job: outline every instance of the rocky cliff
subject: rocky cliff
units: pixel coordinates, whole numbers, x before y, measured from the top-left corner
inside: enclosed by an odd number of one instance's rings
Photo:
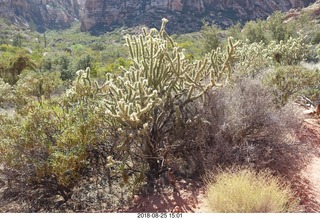
[[[202,20],[210,22],[214,22],[223,27],[229,26],[236,21],[245,21],[251,19],[264,18],[276,10],[286,11],[292,8],[305,7],[316,0],[211,0],[0,0],[0,16],[14,23],[25,25],[31,25],[41,32],[47,29],[53,29],[68,28],[76,18],[81,20],[81,27],[82,31],[90,31],[94,33],[99,33],[111,30],[115,27],[120,26],[134,26],[139,24],[143,24],[152,27],[159,27],[163,17],[167,17],[170,21],[167,26],[170,32],[187,32],[199,30],[202,25]]]
[[[250,19],[265,18],[273,12],[278,10],[282,11],[286,11],[292,8],[297,8],[306,6],[316,1],[314,0],[225,0],[86,0],[84,4],[83,14],[81,19],[82,23],[81,28],[84,31],[89,31],[96,32],[109,30],[118,25],[133,26],[137,24],[144,24],[148,26],[159,26],[163,16],[171,20],[167,27],[173,32],[185,32],[197,30],[202,26],[202,20],[212,21],[213,20],[219,25],[223,27],[228,26],[236,21],[245,21]]]
[[[47,29],[52,29],[67,28],[71,25],[74,20],[79,18],[80,14],[81,7],[85,2],[85,0],[0,0],[0,16],[14,23],[21,25],[30,26],[28,25],[34,26],[37,30],[41,32]]]

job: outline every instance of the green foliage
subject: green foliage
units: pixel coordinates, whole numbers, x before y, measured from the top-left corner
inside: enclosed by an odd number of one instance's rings
[[[316,45],[315,52],[316,54],[318,59],[320,59],[320,43],[317,47]]]
[[[4,52],[15,53],[20,49],[18,48],[7,44],[4,44],[0,45],[0,51]],[[2,54],[2,56],[6,57],[6,55]]]
[[[18,47],[22,47],[22,36],[19,34],[17,34],[14,38],[12,44],[13,46]]]
[[[242,28],[240,23],[238,23],[232,26],[227,29],[228,35],[230,37],[234,38],[236,40],[241,40],[241,30]]]
[[[63,55],[59,57],[58,62],[59,69],[61,72],[61,79],[65,81],[66,80],[74,79],[74,73],[71,68],[71,60],[69,56],[67,55]]]
[[[71,189],[77,181],[80,176],[80,172],[90,163],[89,156],[90,150],[106,143],[108,132],[106,121],[104,119],[104,110],[98,107],[92,100],[94,96],[94,89],[89,89],[88,85],[78,83],[72,87],[74,92],[63,98],[60,104],[43,100],[40,104],[30,99],[27,105],[20,109],[16,115],[12,118],[6,117],[0,117],[1,123],[4,124],[0,131],[0,162],[8,171],[8,179],[16,184],[20,185],[22,192],[27,192],[35,186],[43,188],[47,195],[61,195],[66,202],[71,196]],[[47,83],[42,83],[49,93],[52,84],[49,80]],[[37,86],[39,82],[39,76],[34,75],[32,82]],[[35,95],[39,95],[36,90],[27,90],[23,92],[35,92]],[[50,74],[48,78],[40,77],[40,79],[52,80]],[[19,178],[14,178],[10,177],[12,172]]]
[[[4,82],[2,78],[0,78],[0,107],[4,106],[5,104],[12,103],[14,99],[14,91],[12,86],[7,83]]]
[[[243,38],[249,41],[249,43],[255,43],[253,42],[260,43],[258,42],[268,43],[268,38],[266,34],[266,21],[260,20],[256,20],[258,21],[251,21],[247,22],[243,28]]]
[[[60,118],[62,109],[56,108],[51,110],[49,104],[41,108],[34,105],[29,107],[23,118],[17,116],[11,120],[7,119],[5,127],[6,136],[1,139],[1,162],[6,168],[11,169],[26,180],[33,184],[42,183],[44,187],[46,183],[52,183],[51,187],[57,184],[67,188],[72,183],[76,176],[76,172],[82,165],[85,162],[84,155],[85,157],[83,145],[79,144],[78,136],[74,135],[79,134],[78,129],[73,128],[78,126],[68,127],[68,117],[64,117]],[[62,196],[67,199],[65,193],[67,191],[54,191],[57,192],[62,192]],[[68,131],[68,128],[71,128],[72,132]],[[14,179],[9,179],[13,181]]]
[[[267,28],[270,33],[271,37],[271,39],[278,43],[281,41],[285,41],[294,35],[293,33],[292,26],[288,25],[285,22],[284,24],[285,18],[285,14],[281,12],[275,12],[268,18],[267,23]]]
[[[119,67],[124,67],[126,68],[130,66],[130,62],[129,60],[125,60],[125,59],[121,57],[117,59],[114,62],[109,64],[104,67],[104,72],[116,74],[114,75],[118,75],[121,71],[121,68]]]
[[[278,67],[268,74],[264,80],[267,85],[273,88],[274,100],[278,105],[282,106],[286,104],[289,100],[297,95],[305,95],[312,99],[316,100],[319,96],[319,86],[320,74],[318,70],[313,71],[300,66],[282,66]]]
[[[320,44],[320,31],[315,32],[315,35],[313,37],[311,43],[312,41],[312,44],[316,45]]]
[[[207,203],[210,211],[218,213],[276,213],[293,212],[297,210],[298,202],[294,199],[294,195],[289,186],[284,184],[280,178],[273,176],[270,171],[264,170],[257,173],[254,170],[242,168],[231,168],[221,172],[214,176],[209,176],[207,188]]]
[[[49,72],[42,73],[38,73],[30,72],[20,79],[17,84],[15,88],[17,97],[16,102],[19,107],[20,107],[26,104],[34,98],[38,98],[37,99],[40,104],[45,99],[51,99],[51,97],[54,91],[61,86],[62,82],[60,78],[60,73],[54,72],[49,73]]]
[[[202,32],[194,32],[196,33],[192,33],[180,35],[176,36],[176,35],[171,36],[173,40],[178,44],[176,45],[182,49],[185,49],[186,58],[193,60],[199,59],[204,56],[205,53],[207,53],[207,51],[203,49],[204,39],[201,33]]]
[[[1,63],[0,64],[0,77],[2,77],[4,81],[12,85],[13,85],[18,81],[19,77],[19,76],[25,69],[29,69],[34,70],[36,67],[35,63],[33,62],[31,58],[24,50],[19,50],[16,54],[12,55],[10,55],[9,59],[8,57]],[[4,56],[3,53],[2,56]]]
[[[211,51],[216,49],[220,46],[221,42],[220,35],[221,30],[214,24],[213,23],[210,27],[206,22],[202,28],[201,33],[204,38],[204,50],[207,52],[211,52]]]
[[[89,67],[89,68],[93,69],[92,62],[93,58],[89,54],[85,54],[85,55],[80,56],[75,65],[75,69],[83,69],[83,70]]]

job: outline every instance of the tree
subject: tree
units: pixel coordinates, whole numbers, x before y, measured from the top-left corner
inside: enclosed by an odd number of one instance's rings
[[[220,29],[214,24],[213,23],[210,27],[206,22],[202,28],[201,33],[204,39],[204,49],[206,52],[210,52],[213,50],[217,49],[220,45],[221,44],[219,35],[220,33]]]
[[[267,27],[270,32],[271,36],[271,39],[277,42],[278,44],[280,41],[284,41],[286,40],[291,36],[293,36],[293,32],[294,31],[290,30],[290,26],[284,23],[285,19],[285,14],[281,12],[275,12],[268,18],[267,23]]]
[[[243,30],[244,38],[248,40],[250,44],[255,42],[260,43],[258,42],[268,43],[268,39],[266,35],[266,22],[261,20],[256,20],[258,21],[251,21],[247,22],[243,28]]]
[[[6,82],[12,85],[16,84],[19,78],[19,75],[26,69],[28,69],[35,70],[36,66],[36,65],[32,60],[32,58],[23,51],[20,51],[16,53],[18,54],[13,55],[9,60],[8,64],[0,68],[0,75],[3,79]]]

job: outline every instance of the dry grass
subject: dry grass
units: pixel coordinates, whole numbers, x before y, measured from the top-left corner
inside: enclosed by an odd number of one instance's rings
[[[268,171],[261,171],[258,173],[251,169],[237,168],[231,168],[225,171],[221,171],[215,176],[209,176],[207,179],[207,204],[211,212],[228,213],[271,213],[293,212],[297,206],[297,202],[294,198],[289,186],[285,185],[279,178],[274,176]]]

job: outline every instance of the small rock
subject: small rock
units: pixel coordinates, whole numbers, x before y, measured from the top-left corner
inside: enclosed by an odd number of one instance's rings
[[[134,195],[133,199],[133,203],[136,204],[138,204],[141,199],[141,197],[137,195]]]
[[[183,212],[181,208],[179,206],[175,206],[173,210],[172,209],[172,213],[182,213]]]
[[[303,114],[307,115],[311,115],[316,113],[316,111],[311,109],[312,110],[307,110],[303,111]]]

